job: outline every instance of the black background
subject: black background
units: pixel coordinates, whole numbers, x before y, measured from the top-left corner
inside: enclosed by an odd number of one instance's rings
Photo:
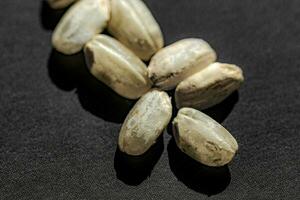
[[[238,140],[240,147],[239,153],[230,165],[219,169],[208,168],[200,165],[183,155],[176,148],[169,132],[165,134],[146,156],[134,159],[124,156],[116,149],[118,133],[122,122],[133,103],[120,98],[88,74],[85,68],[81,54],[69,57],[64,56],[52,50],[50,41],[52,31],[63,11],[53,12],[42,0],[0,0],[0,136],[0,199],[154,199],[207,199],[265,199],[300,199],[299,153],[300,107],[300,56],[300,0],[294,0],[162,0],[145,0],[160,24],[168,44],[187,37],[199,37],[208,41],[218,53],[219,61],[237,64],[244,70],[246,81],[239,93],[235,93],[222,104],[206,112],[222,123]]]

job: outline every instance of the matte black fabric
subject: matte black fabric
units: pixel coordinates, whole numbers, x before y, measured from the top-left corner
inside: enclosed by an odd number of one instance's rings
[[[146,155],[140,158],[132,158],[124,155],[117,150],[117,139],[121,124],[134,102],[122,99],[92,77],[85,68],[82,54],[66,57],[52,50],[50,41],[52,32],[63,11],[53,12],[43,1],[33,0],[0,0],[0,8],[0,172],[0,199],[45,199],[49,200],[66,199],[204,199],[257,199],[300,199],[300,139],[299,135],[300,125],[300,56],[300,0],[162,0],[145,0],[162,27],[167,45],[185,37],[199,37],[208,41],[218,53],[219,61],[237,64],[244,70],[246,81],[241,89],[220,105],[206,112],[222,123],[238,140],[240,147],[238,154],[231,165],[216,169],[206,167],[196,163],[181,153],[176,147],[171,137],[170,129]]]

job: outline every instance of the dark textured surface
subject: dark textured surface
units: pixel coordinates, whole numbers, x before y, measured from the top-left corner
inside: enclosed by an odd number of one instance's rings
[[[1,0],[0,27],[0,199],[52,199],[181,199],[225,199],[300,199],[300,149],[300,122],[300,25],[300,0],[205,0],[145,0],[162,27],[168,44],[185,37],[201,37],[208,41],[218,52],[220,61],[239,64],[245,72],[246,82],[239,92],[235,94],[222,105],[207,111],[233,133],[240,145],[240,150],[233,163],[223,168],[213,169],[199,165],[183,155],[175,147],[170,134],[165,135],[149,154],[139,159],[128,158],[120,153],[116,148],[118,132],[122,121],[133,102],[123,100],[92,78],[85,70],[81,54],[71,57],[65,57],[52,50],[50,44],[51,32],[62,12],[54,13],[39,0]]]

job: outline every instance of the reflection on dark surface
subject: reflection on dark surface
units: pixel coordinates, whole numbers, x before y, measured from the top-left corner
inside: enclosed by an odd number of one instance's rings
[[[219,104],[215,106],[210,108],[203,111],[205,113],[214,119],[218,122],[221,123],[226,119],[233,109],[235,105],[239,100],[239,96],[238,91],[236,91],[234,92],[222,102]]]
[[[144,155],[140,156],[130,156],[122,152],[121,152],[118,147],[115,154],[114,163],[114,167],[116,171],[118,179],[129,185],[135,185],[135,186],[140,184],[148,177],[150,177],[151,173],[151,172],[161,156],[164,148],[163,140],[163,136],[160,136],[157,141]]]
[[[43,27],[44,28],[48,30],[54,30],[54,29],[61,18],[68,8],[56,10],[52,9],[45,0],[43,0],[41,4],[41,14],[40,12],[41,23]]]
[[[70,91],[77,88],[77,92],[81,105],[82,103],[83,108],[95,115],[105,120],[118,123],[122,123],[130,110],[134,104],[134,101],[128,100],[118,95],[108,87],[99,81],[90,74],[86,66],[84,58],[83,52],[78,53],[74,55],[68,56],[62,54],[53,49],[50,56],[48,63],[48,69],[49,75],[54,84],[61,89],[66,91]]]
[[[168,153],[170,166],[172,171],[179,181],[183,182],[186,186],[198,192],[208,195],[208,196],[215,195],[224,191],[229,184],[231,180],[230,170],[229,170],[228,166],[218,167],[209,167],[201,164],[192,159],[185,154],[181,152],[179,148],[177,147],[174,139],[171,139],[168,145]]]

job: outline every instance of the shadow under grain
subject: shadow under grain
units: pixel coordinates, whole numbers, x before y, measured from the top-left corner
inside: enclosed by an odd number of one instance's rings
[[[50,55],[48,63],[48,72],[51,79],[54,84],[59,88],[65,91],[71,91],[75,89],[77,93],[80,102],[83,108],[88,111],[94,115],[103,119],[107,121],[118,123],[122,123],[135,102],[131,100],[126,99],[120,96],[113,91],[107,86],[99,81],[93,76],[89,72],[85,63],[83,52],[80,52],[74,55],[68,56],[60,53],[53,49]]]
[[[43,0],[41,4],[40,19],[42,27],[47,30],[54,30],[59,21],[64,14],[67,10],[69,7],[62,9],[60,9],[56,10],[51,8],[48,3],[44,0]]]
[[[122,181],[126,184],[131,185],[137,185],[141,184],[144,180],[150,177],[152,171],[156,163],[157,163],[163,152],[164,146],[163,140],[163,136],[160,136],[155,144],[144,154],[140,156],[131,156],[121,152],[118,147],[115,154],[114,163],[114,167],[117,174],[117,178]]]
[[[174,174],[178,179],[180,181],[190,188],[197,192],[210,196],[220,193],[225,190],[230,183],[231,177],[230,171],[227,165],[220,167],[212,167],[206,166],[192,159],[185,154],[177,147],[174,139],[172,138],[168,145],[168,152],[170,168]]]

